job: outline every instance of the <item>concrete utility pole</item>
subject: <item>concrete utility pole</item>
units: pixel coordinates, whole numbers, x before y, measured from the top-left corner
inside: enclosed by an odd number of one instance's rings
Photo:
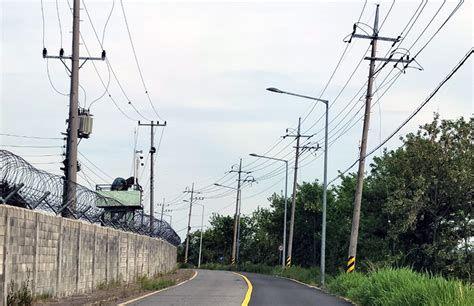
[[[80,16],[80,0],[74,0],[73,9],[73,33],[72,42],[71,75],[68,125],[67,135],[66,160],[66,202],[73,211],[76,209],[76,193],[77,171],[77,147],[79,122],[78,119],[78,102],[79,80],[79,62]]]
[[[142,123],[138,121],[138,126],[150,126],[150,152],[149,150],[150,156],[150,235],[154,234],[153,233],[154,219],[154,154],[156,153],[156,149],[154,146],[154,128],[159,126],[163,126],[163,127],[167,125],[166,120],[162,125],[158,120],[156,123],[152,121],[148,124]]]
[[[282,137],[284,138],[288,137],[292,137],[296,138],[296,147],[294,171],[293,190],[292,199],[292,203],[290,221],[289,239],[288,246],[288,251],[286,261],[286,266],[289,267],[291,266],[292,258],[292,250],[294,231],[295,210],[296,202],[297,180],[297,176],[298,164],[300,152],[300,137],[307,138],[311,138],[313,135],[301,135],[301,117],[298,120],[298,126],[296,135],[292,135],[288,134]],[[310,149],[310,147],[303,147],[306,149]]]
[[[237,236],[238,228],[240,221],[240,217],[238,213],[239,211],[240,191],[241,176],[242,170],[241,171],[242,163],[242,159],[240,159],[239,166],[239,170],[237,171],[238,175],[237,184],[236,208],[234,222],[234,234],[233,239],[232,258],[232,262],[230,263],[234,264],[236,263],[237,245]]]
[[[186,239],[185,259],[185,263],[189,262],[188,261],[189,247],[190,236],[191,224],[191,216],[192,212],[193,200],[201,200],[205,198],[201,197],[194,197],[194,194],[201,194],[201,192],[198,192],[194,191],[194,183],[192,183],[192,186],[190,191],[188,187],[184,192],[185,193],[190,193],[190,198],[189,202],[190,206],[189,205],[188,223]],[[183,201],[187,202],[186,200]]]
[[[242,168],[242,157],[239,163],[238,170],[231,169],[228,173],[233,173],[233,172],[238,174],[237,184],[236,207],[234,222],[234,232],[232,254],[232,258],[231,265],[238,264],[239,260],[240,235],[240,216],[241,194],[241,189],[242,183],[249,182],[255,182],[255,179],[252,177],[246,176],[243,180],[241,174],[243,173],[248,175],[252,172],[248,171],[243,171]],[[228,187],[224,186],[218,184],[214,184],[222,187]],[[229,187],[233,190],[235,188]]]
[[[77,152],[79,128],[79,107],[78,103],[79,83],[79,70],[87,60],[105,60],[105,52],[103,49],[101,58],[87,57],[80,57],[80,51],[79,47],[80,43],[80,0],[74,0],[73,5],[72,48],[72,56],[64,56],[64,50],[61,48],[58,56],[49,56],[47,50],[44,46],[43,53],[43,58],[50,59],[59,59],[63,63],[70,74],[69,114],[67,122],[68,124],[67,133],[66,156],[64,163],[65,167],[60,169],[64,170],[65,176],[63,191],[63,206],[60,210],[63,216],[71,216],[76,208],[76,188],[78,167],[77,156]],[[71,59],[71,69],[64,63],[64,59]],[[84,60],[83,64],[79,65],[80,60]]]
[[[190,193],[189,210],[188,219],[188,223],[186,239],[185,259],[185,261],[183,262],[187,263],[188,261],[189,242],[190,238],[190,232],[191,226],[190,226],[192,210],[192,205],[194,193],[194,183],[192,183],[192,186],[191,191],[188,190],[184,192]]]
[[[370,121],[371,105],[373,94],[373,85],[375,69],[375,61],[381,61],[388,62],[390,61],[403,63],[407,61],[403,59],[379,58],[376,57],[377,43],[378,40],[385,41],[397,42],[399,38],[380,37],[378,34],[379,8],[377,4],[372,37],[368,35],[355,34],[356,25],[354,25],[354,32],[351,37],[359,38],[370,39],[372,47],[371,50],[371,56],[364,59],[370,60],[368,82],[365,107],[365,111],[360,151],[359,163],[354,201],[353,215],[350,242],[346,272],[353,272],[355,268],[355,264],[357,247],[359,226],[363,185],[364,180],[365,160],[368,137],[368,133]]]

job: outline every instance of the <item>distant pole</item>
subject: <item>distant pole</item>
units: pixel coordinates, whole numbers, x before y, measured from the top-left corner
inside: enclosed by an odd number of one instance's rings
[[[299,155],[300,143],[300,136],[301,118],[299,118],[296,139],[297,140],[296,147],[294,173],[292,203],[290,221],[289,239],[288,248],[288,253],[286,261],[286,266],[289,267],[291,266],[292,256],[292,250],[294,230],[295,210],[296,203],[297,181],[297,175]]]
[[[161,212],[161,217],[160,221],[162,222],[163,221],[163,217],[165,204],[165,198],[163,198],[163,200]]]
[[[167,125],[166,120],[162,125],[158,120],[156,123],[152,121],[148,124],[142,123],[138,121],[138,126],[150,126],[150,148],[149,152],[151,161],[150,162],[150,235],[153,235],[154,217],[154,154],[156,153],[156,149],[154,146],[154,128],[159,126],[163,126],[163,127]]]
[[[189,210],[188,219],[188,223],[186,239],[185,259],[185,263],[189,262],[188,261],[189,244],[190,236],[191,224],[190,226],[192,210],[192,205],[194,194],[194,183],[192,183],[192,187],[190,193]]]
[[[151,121],[150,130],[151,142],[150,155],[151,153],[150,160],[150,212],[150,235],[153,235],[154,217],[154,155],[156,151],[156,150],[154,146],[154,123],[155,122]]]
[[[68,125],[67,134],[66,157],[66,203],[71,210],[75,212],[76,206],[76,194],[77,172],[77,156],[78,134],[79,124],[78,117],[79,113],[78,104],[79,78],[79,60],[80,20],[80,0],[74,0],[73,7],[73,24],[71,70],[71,75]],[[65,215],[70,216],[66,211]]]
[[[204,211],[204,205],[200,205],[202,206],[202,210],[201,227],[200,240],[199,255],[198,264],[198,268],[200,268],[202,255],[202,245],[203,233],[203,229]]]
[[[233,266],[236,262],[237,246],[237,241],[238,237],[237,237],[239,222],[240,222],[239,217],[239,205],[241,176],[242,158],[240,160],[238,174],[238,180],[236,202],[236,206],[234,222],[234,234],[233,239],[232,258],[232,262]]]

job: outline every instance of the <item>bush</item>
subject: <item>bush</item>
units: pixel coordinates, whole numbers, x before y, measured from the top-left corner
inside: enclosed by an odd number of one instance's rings
[[[468,305],[474,305],[474,292],[473,288],[457,280],[448,280],[441,277],[437,277],[427,274],[416,273],[407,268],[396,269],[392,268],[383,268],[369,273],[365,275],[360,273],[343,273],[336,277],[329,285],[330,291],[348,298],[360,305],[451,305],[455,306]]]

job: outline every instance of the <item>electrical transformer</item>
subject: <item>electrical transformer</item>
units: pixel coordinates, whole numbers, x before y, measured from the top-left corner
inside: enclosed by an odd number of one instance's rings
[[[79,115],[79,124],[78,137],[81,138],[89,138],[89,137],[92,132],[93,122],[93,118],[89,111],[89,110],[81,108],[80,107],[78,117]]]

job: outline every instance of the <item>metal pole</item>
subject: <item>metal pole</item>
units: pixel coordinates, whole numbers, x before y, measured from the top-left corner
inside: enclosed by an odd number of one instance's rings
[[[201,264],[202,248],[203,230],[204,210],[204,205],[202,205],[202,211],[201,228],[200,239],[199,256],[198,263],[198,267],[199,269]]]
[[[71,81],[70,85],[69,108],[68,127],[67,134],[66,159],[67,163],[66,168],[66,198],[65,196],[66,203],[73,212],[76,208],[76,193],[77,171],[77,156],[78,134],[79,123],[78,118],[78,101],[79,79],[79,60],[80,18],[80,0],[74,0],[73,9],[73,26],[72,49]]]
[[[235,264],[236,262],[237,240],[237,236],[239,219],[238,212],[239,214],[239,194],[241,177],[241,173],[242,159],[240,159],[238,175],[238,184],[237,188],[236,205],[235,215],[234,226],[233,246],[232,251],[232,262],[230,263]]]
[[[372,47],[367,91],[365,108],[365,112],[362,136],[358,171],[354,203],[353,215],[350,242],[347,268],[347,272],[352,272],[355,268],[355,260],[357,248],[358,235],[360,216],[362,194],[364,177],[365,159],[368,135],[370,116],[370,111],[373,92],[372,93],[375,65],[375,60],[377,44],[379,9],[379,5],[377,5],[376,10],[373,32],[373,38],[371,41]]]
[[[325,281],[325,256],[326,234],[326,219],[327,197],[327,172],[328,150],[328,114],[329,106],[328,108],[329,103],[326,101],[325,128],[325,134],[324,157],[324,171],[323,194],[322,218],[321,242],[321,263],[320,267],[321,279],[321,285],[324,285]]]
[[[287,222],[287,205],[288,199],[287,195],[288,179],[288,161],[284,161],[285,163],[286,170],[285,181],[285,195],[284,214],[283,233],[283,241],[282,266],[283,270],[285,268],[286,250],[286,236],[287,232],[286,228]]]
[[[188,261],[189,242],[190,238],[190,231],[191,227],[190,224],[191,220],[192,206],[194,190],[194,183],[192,183],[191,195],[190,200],[189,212],[188,219],[188,225],[186,239],[185,259],[185,263],[189,262]]]
[[[300,134],[301,118],[299,118],[297,134],[296,138],[297,142],[296,147],[295,161],[294,170],[294,176],[293,187],[292,202],[290,222],[289,240],[288,249],[288,253],[286,261],[286,265],[289,267],[291,266],[292,256],[293,233],[294,231],[295,208],[296,203],[297,181],[298,160],[299,158],[300,138]]]
[[[150,235],[154,234],[153,233],[154,217],[154,157],[153,159],[155,151],[154,146],[154,123],[152,120],[150,125],[151,131],[151,146],[150,150],[151,156],[150,155],[151,160],[150,165]]]

